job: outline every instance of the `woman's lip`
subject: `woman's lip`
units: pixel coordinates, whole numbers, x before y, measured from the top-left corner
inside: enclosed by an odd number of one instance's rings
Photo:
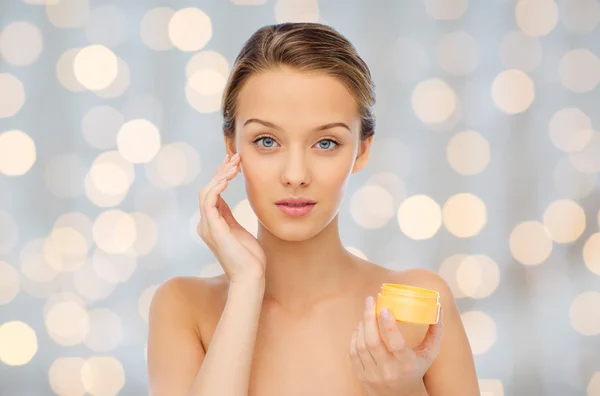
[[[303,216],[309,213],[315,205],[315,203],[312,204],[300,205],[295,206],[283,204],[276,204],[277,207],[283,212],[288,215],[296,217],[299,216]]]

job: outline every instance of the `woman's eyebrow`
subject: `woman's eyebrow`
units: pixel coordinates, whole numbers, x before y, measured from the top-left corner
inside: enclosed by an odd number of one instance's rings
[[[245,126],[251,123],[257,123],[276,130],[283,131],[281,127],[267,121],[255,118],[251,118],[246,121],[243,126]],[[314,129],[316,131],[320,131],[337,127],[342,127],[346,129],[351,132],[350,127],[346,124],[342,122],[334,122],[319,126]]]

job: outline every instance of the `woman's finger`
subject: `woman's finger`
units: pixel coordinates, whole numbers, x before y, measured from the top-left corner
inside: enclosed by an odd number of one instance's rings
[[[374,297],[369,296],[366,301],[364,314],[365,340],[366,344],[376,364],[382,364],[391,357],[391,356],[380,336],[375,309]]]
[[[416,348],[415,346],[415,351],[421,356],[432,361],[438,355],[444,330],[443,317],[443,311],[440,306],[440,313],[439,318],[437,323],[429,326],[428,330],[424,338],[420,344]]]
[[[382,309],[382,322],[383,326],[382,331],[384,334],[383,338],[390,353],[391,353],[397,358],[402,358],[406,353],[409,349],[405,340],[397,325],[395,318],[390,313],[389,316],[385,314],[385,310]]]
[[[366,343],[365,336],[365,328],[364,323],[365,322],[361,321],[358,326],[357,339],[357,347],[358,355],[366,372],[372,372],[376,370],[377,365]]]
[[[357,348],[358,328],[356,328],[351,335],[350,346],[349,356],[355,371],[359,374],[363,372],[365,368],[360,359]]]

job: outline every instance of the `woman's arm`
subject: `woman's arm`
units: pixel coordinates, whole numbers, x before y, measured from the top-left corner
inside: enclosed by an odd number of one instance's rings
[[[429,396],[447,396],[451,395],[472,396],[480,396],[480,391],[471,348],[453,295],[448,285],[437,273],[422,269],[413,269],[404,273],[411,285],[422,287],[438,291],[440,295],[440,303],[443,307],[444,332],[441,342],[439,354],[424,376],[424,382]]]
[[[251,364],[264,292],[264,280],[249,281],[242,283],[230,283],[227,301],[206,354],[201,345],[190,306],[180,289],[177,278],[164,283],[156,292],[151,305],[148,350],[148,362],[150,394],[154,396],[210,396],[214,395],[231,396],[247,396],[249,385]]]

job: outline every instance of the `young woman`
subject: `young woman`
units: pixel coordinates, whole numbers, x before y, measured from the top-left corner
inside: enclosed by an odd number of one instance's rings
[[[375,100],[370,71],[350,42],[331,27],[310,23],[287,23],[262,27],[247,41],[235,61],[223,98],[225,158],[210,182],[199,194],[201,217],[198,232],[222,265],[225,274],[211,278],[174,277],[159,287],[151,303],[148,354],[149,385],[152,396],[287,396],[291,395],[372,396],[479,396],[478,382],[471,351],[453,296],[446,283],[435,273],[424,269],[390,270],[352,255],[345,249],[339,236],[338,213],[351,174],[359,171],[367,164],[375,123],[371,110]],[[441,317],[436,325],[424,326],[398,322],[374,311],[373,300],[383,283],[398,283],[434,289],[440,293]],[[242,172],[249,201],[259,221],[257,238],[241,227],[220,195],[238,172]]]

